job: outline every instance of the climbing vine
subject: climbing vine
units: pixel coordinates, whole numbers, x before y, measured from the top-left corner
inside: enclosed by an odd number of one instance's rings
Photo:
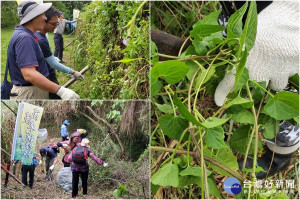
[[[163,55],[157,52],[156,44],[151,42],[151,55],[152,59],[151,78],[151,93],[153,113],[152,120],[151,148],[152,152],[151,182],[152,196],[159,198],[178,198],[177,194],[182,198],[209,198],[213,196],[217,198],[224,198],[216,184],[217,177],[232,176],[238,178],[242,184],[247,179],[255,180],[255,172],[265,171],[256,165],[258,152],[262,150],[262,135],[268,139],[273,139],[279,128],[279,120],[288,120],[295,124],[299,123],[299,94],[294,90],[299,88],[291,85],[292,91],[286,91],[275,93],[266,87],[266,82],[259,82],[249,79],[249,74],[245,65],[248,54],[255,42],[257,18],[255,2],[247,3],[230,17],[226,26],[218,25],[218,17],[221,11],[212,6],[210,14],[195,23],[189,33],[192,43],[185,51],[180,51],[178,56]],[[234,68],[236,69],[234,90],[227,96],[227,100],[221,108],[216,107],[212,99],[216,87],[226,72]],[[253,154],[253,168],[240,170],[238,162],[242,154],[246,159],[249,154]],[[253,192],[253,184],[247,195],[240,193],[236,198],[259,198],[260,194]],[[247,22],[242,25],[242,20],[248,7]],[[159,56],[168,60],[161,62],[157,61]],[[222,31],[227,30],[227,37],[223,38]],[[168,190],[170,185],[178,190]],[[252,173],[251,177],[247,177],[248,172]],[[296,74],[293,79],[298,79]],[[263,128],[263,132],[259,131]]]

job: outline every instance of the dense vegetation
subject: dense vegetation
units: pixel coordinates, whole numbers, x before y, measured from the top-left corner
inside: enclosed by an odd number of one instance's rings
[[[149,29],[148,17],[149,17],[148,3],[144,2],[132,2],[128,1],[122,2],[118,1],[112,2],[107,2],[97,1],[90,4],[82,14],[76,31],[75,50],[74,54],[75,58],[75,65],[81,68],[87,65],[91,66],[86,76],[86,80],[80,85],[80,89],[74,88],[81,96],[88,96],[93,99],[116,99],[132,99],[147,98],[149,93],[148,86],[148,74],[149,69],[148,65]]]
[[[248,53],[255,43],[257,16],[255,2],[247,3],[229,19],[226,27],[218,24],[218,17],[220,13],[220,6],[218,2],[152,2],[151,11],[151,26],[185,39],[192,44],[184,51],[180,50],[177,57],[158,53],[161,47],[152,42],[151,47],[152,64],[151,75],[152,120],[151,149],[151,188],[153,197],[162,199],[171,198],[175,199],[242,198],[293,198],[298,195],[289,190],[286,194],[279,191],[265,189],[259,192],[250,187],[236,196],[226,193],[222,187],[224,180],[229,176],[238,178],[242,186],[245,180],[254,181],[255,173],[263,169],[255,165],[258,156],[263,150],[263,138],[273,139],[278,129],[280,120],[288,120],[294,124],[298,123],[299,112],[298,75],[293,77],[289,86],[291,91],[286,91],[277,93],[269,89],[264,81],[259,83],[249,79],[248,71],[245,65]],[[220,108],[216,106],[213,100],[215,89],[225,73],[236,67],[235,88],[227,97],[225,104]],[[273,176],[273,180],[280,178],[285,180],[290,178],[299,177],[297,167],[299,160],[296,154],[289,168]],[[255,168],[239,170],[238,159],[242,160],[249,156],[253,157]],[[247,22],[242,25],[242,19],[248,7]],[[223,37],[222,32],[225,28],[227,32],[227,37]],[[162,62],[158,58],[168,59]]]

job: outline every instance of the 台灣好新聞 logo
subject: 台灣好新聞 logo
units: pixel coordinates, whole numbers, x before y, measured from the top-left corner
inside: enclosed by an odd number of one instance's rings
[[[238,179],[233,177],[229,177],[224,181],[223,186],[224,190],[229,194],[239,194],[242,190],[241,185]]]

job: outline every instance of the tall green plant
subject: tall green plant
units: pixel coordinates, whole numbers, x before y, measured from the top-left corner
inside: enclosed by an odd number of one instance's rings
[[[157,63],[157,59],[152,60],[153,64],[151,71],[151,96],[155,112],[153,116],[156,125],[151,137],[152,143],[157,145],[150,148],[154,151],[170,152],[171,156],[152,164],[157,166],[153,168],[151,182],[153,186],[153,194],[155,194],[157,186],[171,186],[181,188],[185,186],[198,185],[201,189],[201,198],[209,198],[209,194],[221,199],[221,195],[212,176],[211,170],[218,174],[237,177],[242,183],[246,178],[246,174],[242,173],[239,169],[235,152],[243,154],[246,160],[248,154],[254,154],[251,178],[255,180],[255,173],[262,169],[257,166],[257,153],[262,147],[262,143],[259,138],[258,130],[264,126],[264,136],[269,139],[274,138],[278,125],[278,120],[286,120],[297,121],[299,114],[299,95],[291,92],[280,92],[275,95],[266,88],[266,83],[258,83],[248,78],[248,71],[245,67],[248,53],[255,43],[257,20],[256,2],[246,2],[243,7],[231,16],[226,27],[220,26],[217,21],[220,11],[213,12],[193,25],[193,29],[190,33],[193,45],[177,57],[166,56],[175,60]],[[226,71],[235,68],[235,88],[221,108],[217,108],[211,104],[210,94],[214,94],[214,89]],[[175,148],[165,147],[171,140],[176,140]],[[244,26],[242,20],[247,8],[249,9]],[[223,39],[221,32],[226,28],[228,37]],[[157,58],[157,53],[151,50],[151,58]],[[253,198],[250,187],[247,198]],[[240,124],[238,129],[233,126],[234,121]],[[225,134],[229,135],[227,141],[224,140]],[[155,43],[150,46],[155,47]]]

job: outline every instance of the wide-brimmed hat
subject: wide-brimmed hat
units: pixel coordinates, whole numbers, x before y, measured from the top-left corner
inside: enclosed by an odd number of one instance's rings
[[[30,1],[25,1],[20,3],[17,9],[18,14],[20,21],[20,25],[22,25],[26,23],[31,20],[40,15],[49,9],[52,5],[52,3],[37,4],[36,2]]]

